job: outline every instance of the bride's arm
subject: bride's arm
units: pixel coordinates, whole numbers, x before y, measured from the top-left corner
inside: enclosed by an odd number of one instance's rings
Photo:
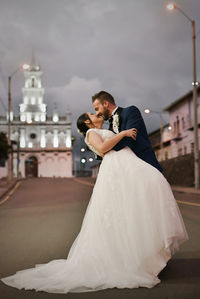
[[[105,141],[103,141],[103,140],[99,134],[93,131],[88,132],[88,140],[91,145],[99,152],[104,154],[105,153],[112,149],[122,138],[126,137],[130,137],[136,141],[137,129],[133,128],[128,130],[122,131],[109,139]]]

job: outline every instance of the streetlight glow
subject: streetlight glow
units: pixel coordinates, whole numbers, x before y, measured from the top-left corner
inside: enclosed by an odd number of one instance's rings
[[[171,3],[167,5],[167,9],[169,10],[173,10],[176,9],[176,8],[175,4]]]
[[[30,67],[31,66],[27,64],[23,64],[22,68],[25,70],[28,70]]]
[[[145,109],[144,112],[148,114],[151,112],[150,109]]]

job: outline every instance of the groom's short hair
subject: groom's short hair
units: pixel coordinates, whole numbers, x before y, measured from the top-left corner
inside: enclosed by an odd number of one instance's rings
[[[96,99],[99,100],[100,104],[101,103],[102,105],[105,100],[113,104],[115,104],[115,101],[112,95],[105,91],[101,91],[97,93],[92,96],[92,101],[93,103]]]

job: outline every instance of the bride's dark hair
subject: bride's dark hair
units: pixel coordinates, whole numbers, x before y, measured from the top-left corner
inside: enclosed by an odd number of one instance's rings
[[[82,133],[85,137],[87,130],[90,128],[86,125],[85,121],[88,120],[89,120],[92,125],[92,122],[87,113],[83,113],[82,116],[81,114],[77,120],[77,128],[79,129],[80,133]]]

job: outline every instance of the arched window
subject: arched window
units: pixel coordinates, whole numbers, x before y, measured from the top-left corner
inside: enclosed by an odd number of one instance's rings
[[[179,137],[180,133],[180,123],[179,116],[176,116],[177,122],[177,134]]]
[[[35,78],[32,78],[32,87],[35,87]]]
[[[185,118],[183,117],[181,118],[182,124],[182,128],[185,129]]]

